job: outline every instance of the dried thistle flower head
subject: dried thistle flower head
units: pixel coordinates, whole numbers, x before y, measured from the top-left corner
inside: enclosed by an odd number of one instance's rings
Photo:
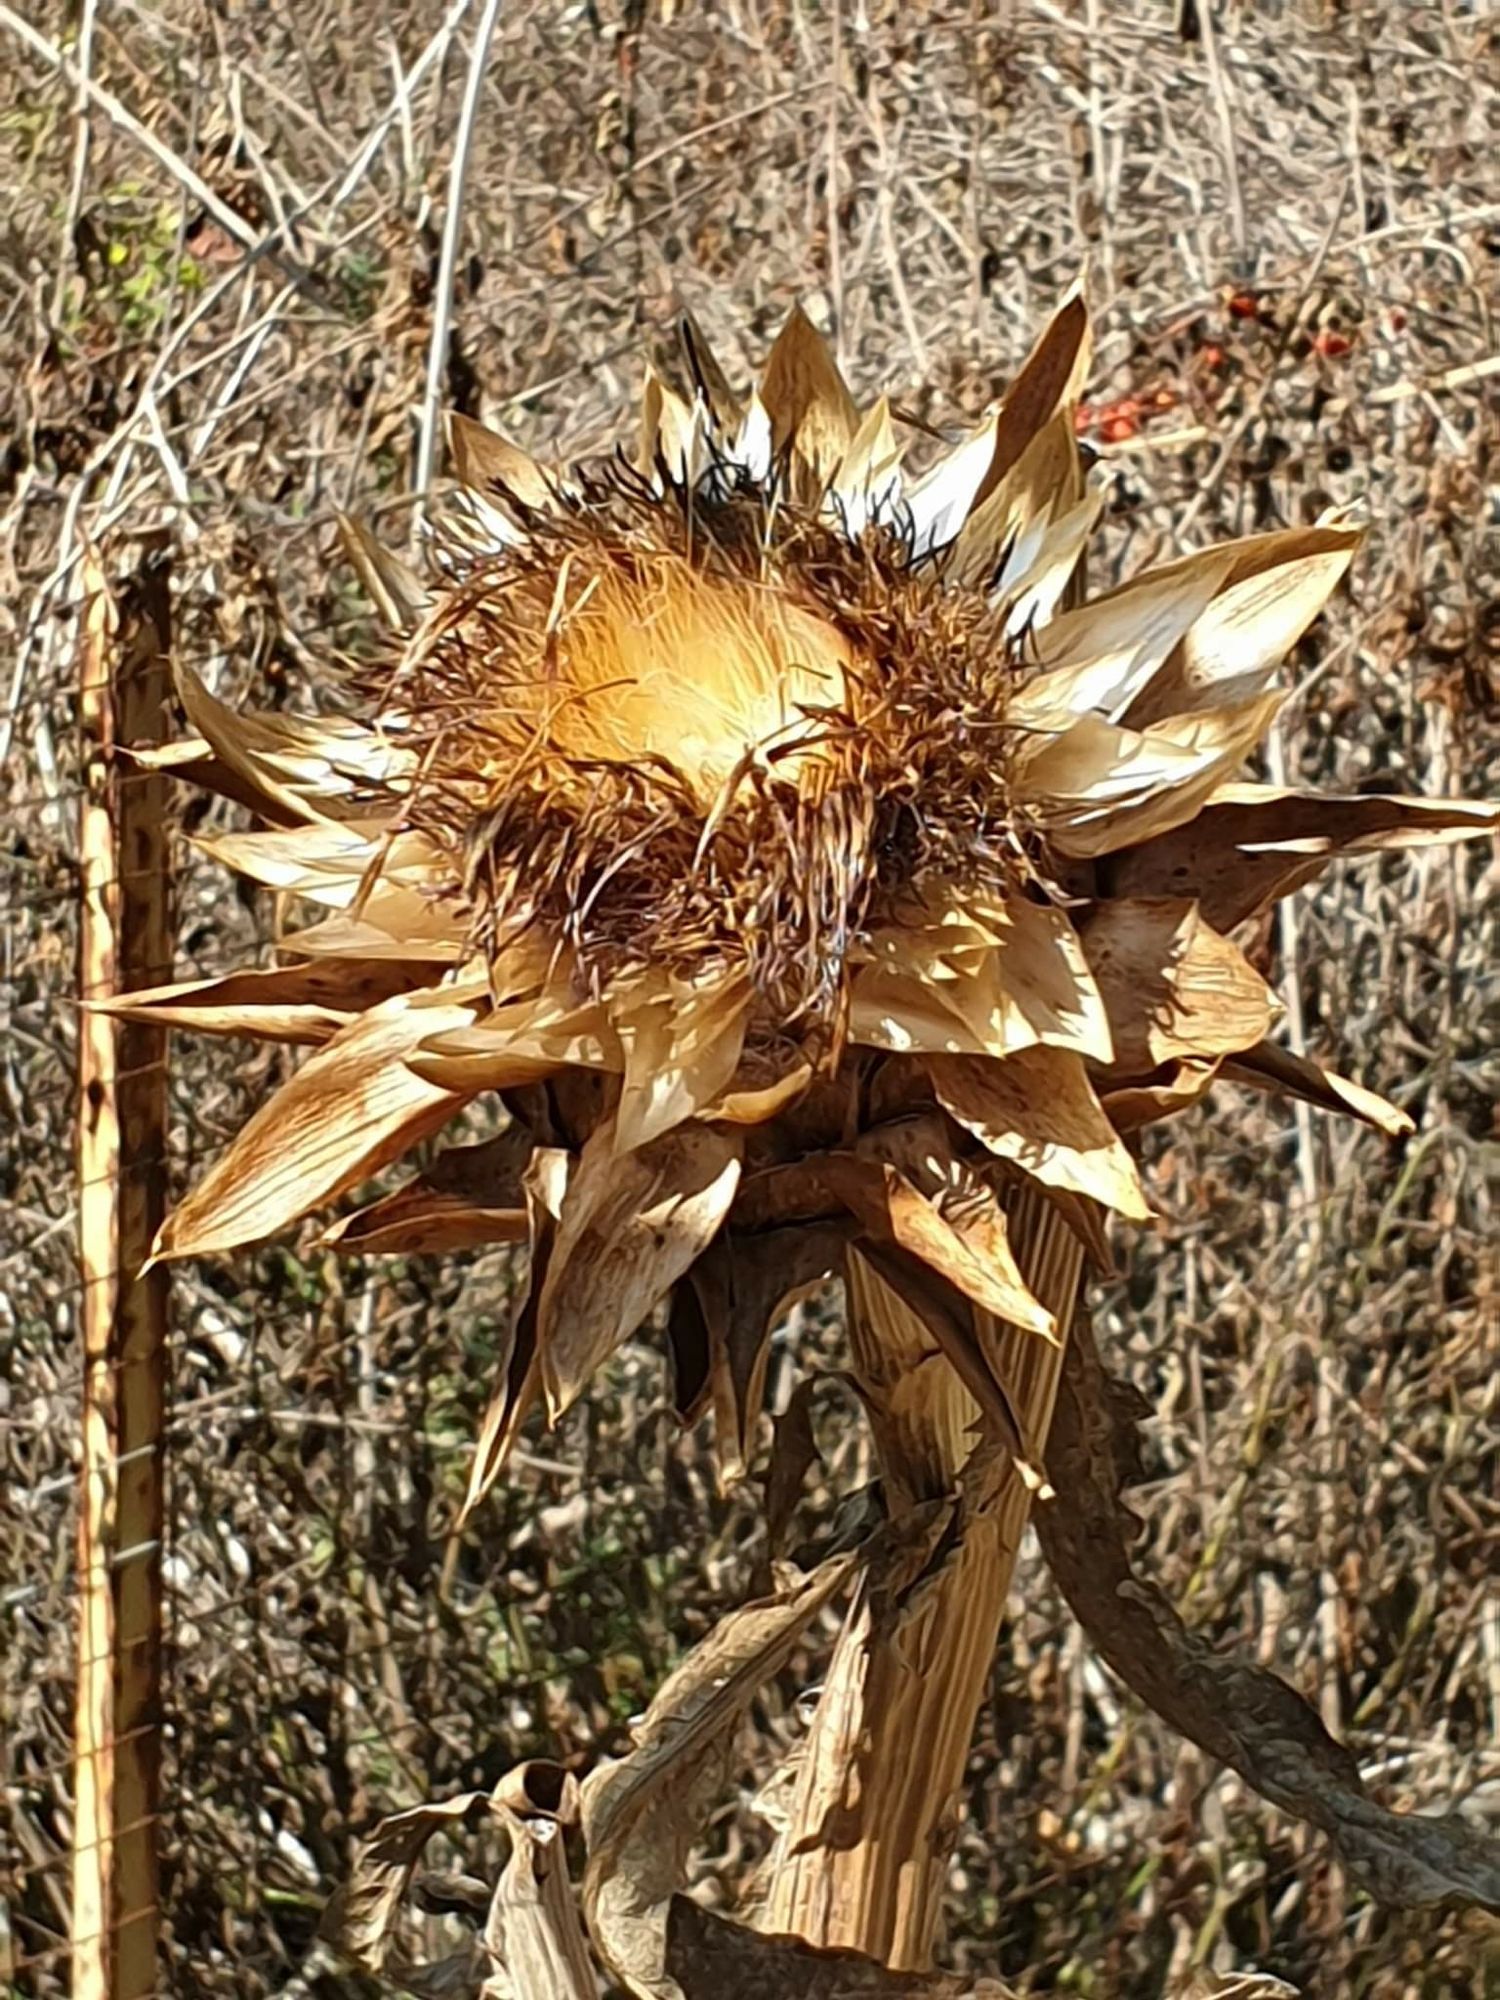
[[[1241,776],[1278,709],[1277,667],[1345,574],[1359,537],[1338,521],[1194,553],[1085,602],[1079,565],[1099,505],[1076,446],[1075,405],[1089,357],[1087,314],[1068,297],[998,409],[922,478],[910,479],[888,405],[861,414],[808,320],[793,314],[749,399],[737,399],[690,326],[679,386],[649,375],[639,451],[604,467],[556,472],[468,422],[452,440],[465,495],[440,533],[425,581],[352,528],[349,551],[402,643],[361,688],[365,722],[232,713],[184,669],[178,683],[193,737],[156,760],[253,807],[264,829],[204,843],[228,865],[329,912],[281,940],[278,966],[131,996],[121,1011],[210,1031],[309,1042],[315,1050],[165,1225],[160,1255],[217,1255],[286,1227],[385,1168],[485,1093],[500,1093],[511,1117],[501,1141],[445,1152],[428,1174],[332,1226],[328,1240],[367,1252],[529,1242],[532,1285],[486,1427],[470,1497],[482,1492],[538,1392],[555,1418],[605,1357],[677,1288],[670,1328],[687,1408],[715,1387],[730,1460],[744,1453],[768,1325],[785,1299],[859,1249],[955,1352],[967,1313],[1053,1333],[1006,1241],[1005,1190],[1024,1178],[1092,1244],[1103,1212],[1149,1212],[1124,1134],[1199,1099],[1215,1075],[1303,1096],[1398,1133],[1402,1113],[1270,1040],[1278,1005],[1233,934],[1339,855],[1467,838],[1494,825],[1496,808],[1466,801],[1300,795]],[[979,1347],[960,1358],[971,1389],[984,1368]]]

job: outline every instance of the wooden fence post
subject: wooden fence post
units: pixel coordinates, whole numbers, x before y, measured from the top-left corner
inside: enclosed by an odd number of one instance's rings
[[[74,1747],[75,1805],[72,1898],[74,2000],[141,2000],[157,1990],[162,1646],[161,1559],[164,1513],[167,1276],[162,1269],[140,1274],[163,1213],[167,1110],[166,1033],[84,1012],[80,1017],[78,1071],[79,1223],[83,1368],[82,1455],[78,1540],[79,1664]],[[171,604],[165,553],[149,551],[116,609],[95,554],[84,551],[78,687],[85,762],[81,817],[80,998],[98,998],[168,978],[172,951],[164,779],[121,764],[118,744],[160,740],[166,713]]]

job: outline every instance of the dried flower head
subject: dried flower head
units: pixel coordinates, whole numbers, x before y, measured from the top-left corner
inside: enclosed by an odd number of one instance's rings
[[[252,806],[262,829],[205,842],[223,862],[329,912],[280,940],[278,966],[131,996],[121,1011],[210,1031],[309,1042],[315,1051],[166,1223],[160,1255],[216,1255],[284,1228],[385,1168],[485,1093],[499,1093],[510,1119],[499,1141],[444,1152],[428,1173],[332,1226],[328,1240],[366,1252],[529,1242],[531,1287],[488,1419],[470,1497],[483,1491],[538,1391],[556,1417],[603,1359],[667,1298],[684,1408],[714,1391],[727,1457],[744,1456],[769,1324],[786,1298],[854,1255],[898,1291],[985,1406],[983,1315],[1053,1334],[1007,1242],[1007,1191],[1028,1183],[1093,1245],[1105,1210],[1139,1218],[1149,1210],[1125,1134],[1199,1099],[1215,1075],[1298,1095],[1400,1132],[1402,1113],[1271,1040],[1278,1004],[1234,934],[1339,855],[1466,838],[1495,824],[1495,808],[1463,801],[1302,795],[1241,776],[1281,704],[1275,672],[1345,573],[1359,537],[1340,520],[1194,553],[1085,601],[1080,560],[1099,506],[1076,444],[1075,409],[1089,354],[1086,310],[1069,296],[996,411],[921,478],[910,478],[888,404],[860,414],[819,337],[794,313],[750,398],[737,399],[690,326],[677,385],[652,372],[635,456],[558,472],[466,421],[452,435],[463,496],[440,531],[425,580],[351,527],[349,552],[401,642],[361,683],[362,722],[232,713],[184,669],[178,683],[193,737],[155,760]]]

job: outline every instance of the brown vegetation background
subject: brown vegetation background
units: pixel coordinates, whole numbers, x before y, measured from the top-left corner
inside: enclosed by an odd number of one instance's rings
[[[686,302],[743,380],[794,298],[834,328],[852,380],[942,427],[980,411],[1085,257],[1100,327],[1091,430],[1113,480],[1099,579],[1167,551],[1361,502],[1372,530],[1350,590],[1306,647],[1276,753],[1286,770],[1325,785],[1478,793],[1500,789],[1500,508],[1495,491],[1500,228],[1495,17],[1459,0],[948,0],[512,0],[502,9],[475,131],[443,398],[545,451],[598,444],[631,401],[645,343]],[[179,651],[218,686],[273,705],[339,701],[336,663],[372,646],[370,613],[336,553],[333,514],[350,507],[406,538],[453,135],[478,11],[421,0],[0,8],[0,597],[6,936],[0,1178],[0,1988],[64,1992],[77,1393],[71,1120],[77,741],[71,682],[80,531],[121,571],[156,530],[172,549]],[[586,1408],[528,1446],[460,1544],[447,1538],[510,1281],[500,1254],[435,1265],[343,1262],[289,1245],[175,1278],[169,1468],[165,1920],[175,1996],[353,1992],[310,1958],[319,1908],[380,1811],[497,1775],[516,1756],[608,1753],[681,1649],[751,1588],[765,1549],[759,1488],[718,1496],[702,1436],[676,1432],[658,1351],[632,1345]],[[1208,1646],[1240,1644],[1313,1696],[1386,1802],[1500,1821],[1500,1406],[1496,1395],[1500,868],[1483,848],[1339,869],[1263,939],[1308,1047],[1396,1098],[1420,1125],[1409,1146],[1219,1093],[1151,1149],[1160,1224],[1119,1245],[1123,1276],[1098,1290],[1100,1337],[1150,1399],[1144,1555]],[[1494,1925],[1382,1914],[1339,1879],[1320,1844],[1171,1738],[1108,1678],[1028,1557],[973,1758],[952,1864],[950,1956],[1029,1992],[1143,1997],[1186,1991],[1196,1969],[1259,1965],[1314,1997],[1500,1993]],[[212,1155],[281,1070],[284,1053],[180,1038],[173,1049],[175,1184]],[[702,1866],[702,1894],[730,1906],[766,1843],[748,1799],[800,1722],[795,1680],[769,1697]],[[179,969],[211,971],[274,938],[278,912],[183,854]],[[823,1458],[798,1533],[826,1533],[833,1492],[868,1476],[856,1411],[833,1382],[816,1401]],[[777,1341],[772,1401],[838,1356],[835,1300]]]

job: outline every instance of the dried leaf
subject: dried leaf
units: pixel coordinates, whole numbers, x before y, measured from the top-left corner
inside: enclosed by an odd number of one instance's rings
[[[768,1935],[720,1916],[679,1893],[670,1898],[666,1920],[665,1972],[686,1996],[713,1996],[713,2000],[1012,2000],[1007,1988],[985,1979],[972,1987],[957,1975],[894,1970],[857,1952],[814,1947],[798,1937]]]
[[[779,452],[790,444],[812,473],[812,488],[804,498],[818,499],[837,471],[859,427],[858,411],[827,345],[800,307],[794,307],[770,351],[760,384],[759,397],[770,419],[772,450]]]
[[[1058,516],[1072,511],[1083,497],[1084,483],[1072,413],[1065,410],[1047,422],[1025,448],[1018,461],[969,514],[945,560],[944,573],[949,582],[989,591],[997,598],[1005,597],[1007,572],[1018,585],[1040,554],[1049,527]]]
[[[1166,663],[1137,697],[1125,718],[1130,726],[1143,729],[1163,719],[1246,700],[1263,692],[1273,672],[1316,617],[1346,572],[1363,536],[1355,529],[1320,525],[1246,539],[1212,552],[1229,560],[1225,581]]]
[[[512,1772],[496,1787],[491,1808],[509,1836],[510,1853],[494,1892],[483,1934],[484,1946],[496,1968],[494,1991],[519,2000],[597,2000],[598,1982],[584,1938],[568,1869],[563,1836],[579,1817],[579,1789],[576,1777],[559,1766],[535,1761]]]
[[[356,1848],[348,1883],[333,1893],[320,1921],[319,1935],[362,1970],[378,1974],[385,1964],[393,1930],[420,1856],[434,1833],[453,1831],[489,1805],[488,1795],[476,1790],[442,1802],[423,1804],[387,1817]]]
[[[1355,1756],[1328,1733],[1314,1709],[1279,1677],[1254,1663],[1226,1655],[1188,1631],[1162,1591],[1135,1575],[1129,1553],[1138,1528],[1122,1502],[1121,1487],[1142,1476],[1134,1421],[1143,1411],[1138,1393],[1111,1382],[1100,1361],[1087,1325],[1079,1322],[1068,1345],[1046,1456],[1056,1498],[1033,1515],[1045,1556],[1071,1608],[1102,1657],[1155,1713],[1279,1807],[1317,1826],[1332,1839],[1345,1866],[1379,1900],[1408,1908],[1467,1903],[1500,1913],[1500,1845],[1457,1815],[1395,1814],[1378,1805],[1366,1794]]]
[[[1086,380],[1091,358],[1091,332],[1089,315],[1080,280],[1071,287],[1014,378],[1000,411],[991,468],[979,495],[980,500],[1015,466],[1035,437],[1060,412],[1075,404]]]
[[[1045,1337],[1055,1334],[1055,1319],[1033,1297],[1021,1277],[1006,1240],[1004,1218],[989,1191],[966,1186],[957,1190],[970,1199],[957,1205],[951,1220],[890,1162],[837,1154],[825,1156],[829,1183],[873,1244],[889,1246],[928,1266],[974,1305]]]
[[[363,818],[265,831],[195,837],[194,844],[212,859],[257,883],[339,910],[366,901],[377,883],[417,890],[445,876],[447,864],[427,837],[411,831],[390,835],[383,822]]]
[[[833,476],[828,501],[845,536],[856,539],[872,521],[882,520],[899,495],[901,448],[894,431],[888,399],[882,396],[863,418]]]
[[[1173,1060],[1203,1061],[1249,1048],[1263,1039],[1280,1013],[1280,1001],[1236,946],[1205,921],[1194,902],[1122,899],[1098,903],[1080,922],[1081,943],[1108,1010],[1115,1053],[1109,1076],[1116,1081],[1142,1079]]]
[[[611,996],[611,1018],[623,1053],[624,1077],[616,1121],[616,1144],[623,1153],[637,1149],[700,1113],[729,1085],[739,1064],[749,1012],[749,982],[741,977],[692,986],[682,981],[661,977],[637,982]]]
[[[363,725],[341,718],[308,718],[234,710],[216,699],[193,671],[180,663],[174,668],[177,692],[191,728],[208,744],[214,756],[271,818],[302,822],[344,818],[368,811],[370,798],[380,789],[403,785],[416,769],[414,753]]]
[[[498,489],[501,496],[519,504],[521,508],[543,513],[556,507],[559,493],[555,479],[532,457],[506,437],[455,411],[448,418],[449,444],[457,477],[464,485],[484,495]]]
[[[1017,756],[1016,783],[1053,845],[1064,855],[1088,858],[1109,854],[1185,824],[1263,738],[1283,701],[1281,694],[1268,694],[1236,705],[1163,722],[1139,731],[1086,714],[1058,736],[1022,746]]]
[[[553,1423],[571,1405],[598,1367],[638,1327],[711,1242],[727,1214],[740,1178],[740,1145],[734,1135],[699,1125],[684,1126],[631,1153],[619,1154],[613,1122],[607,1121],[589,1138],[565,1197],[539,1306],[538,1345],[547,1409]]]
[[[331,961],[240,972],[143,989],[87,1005],[120,1018],[214,1034],[245,1034],[262,1040],[304,1044],[322,1044],[362,1012],[426,982],[425,969],[391,960],[377,965]]]
[[[471,1019],[475,1007],[439,989],[399,995],[369,1010],[326,1042],[251,1119],[204,1178],[164,1223],[153,1254],[159,1258],[219,1254],[270,1236],[378,1172],[447,1121],[465,1100],[414,1075],[405,1060],[427,1033]]]
[[[461,1530],[499,1476],[520,1429],[540,1391],[540,1372],[537,1349],[538,1306],[566,1193],[576,1162],[571,1154],[559,1148],[539,1146],[533,1150],[522,1178],[528,1222],[529,1257],[527,1270],[496,1366],[494,1387],[481,1424],[465,1497],[456,1526]]]
[[[414,1183],[338,1220],[319,1236],[321,1246],[357,1255],[441,1255],[503,1243],[527,1241],[528,1219],[525,1207],[494,1208],[476,1204],[461,1196]]]
[[[1207,607],[1229,572],[1231,558],[1216,549],[1152,571],[1053,619],[1035,638],[1040,672],[1019,689],[1006,707],[1006,722],[1015,728],[1041,732],[1059,732],[1089,710],[1117,723]]]
[[[625,1759],[599,1764],[583,1784],[583,1819],[588,1855],[582,1898],[591,1938],[611,1974],[641,2000],[677,2000],[678,1989],[665,1968],[667,1906],[683,1879],[688,1852],[724,1780],[734,1732],[758,1689],[783,1667],[809,1624],[849,1582],[858,1568],[855,1556],[834,1557],[777,1598],[761,1600],[729,1614],[665,1681],[634,1733],[634,1748]]]
[[[754,1452],[756,1429],[762,1407],[771,1336],[791,1307],[838,1269],[843,1253],[842,1231],[826,1224],[772,1229],[751,1237],[724,1232],[697,1263],[682,1291],[692,1292],[704,1332],[714,1413],[718,1484],[725,1491],[746,1474]]]
[[[1416,1129],[1411,1117],[1377,1093],[1278,1044],[1265,1040],[1222,1065],[1221,1076],[1251,1087],[1300,1098],[1330,1112],[1355,1117],[1394,1138],[1407,1137]]]
[[[429,604],[428,590],[419,575],[375,537],[364,524],[347,515],[337,514],[336,523],[343,550],[387,629],[394,634],[408,633],[419,623]]]
[[[626,1061],[620,1042],[601,1002],[577,1003],[565,982],[487,1010],[463,1029],[427,1038],[412,1064],[417,1073],[448,1088],[503,1090],[544,1079],[562,1069],[581,1068],[618,1072]],[[524,970],[517,983],[524,987],[532,982]]]
[[[1218,1061],[1168,1063],[1159,1074],[1119,1088],[1099,1087],[1100,1102],[1114,1129],[1123,1135],[1186,1110],[1202,1100],[1221,1069]]]
[[[1220,787],[1192,822],[1109,858],[1101,886],[1110,897],[1196,896],[1207,921],[1221,931],[1230,930],[1322,873],[1335,856],[1384,852],[1482,837],[1500,825],[1500,806],[1470,800],[1372,795],[1318,795],[1259,785],[1236,784]]]
[[[877,962],[858,968],[851,986],[849,1033],[851,1041],[900,1053],[1005,1055],[1041,1042],[1107,1061],[1112,1051],[1106,1010],[1071,923],[1062,911],[1017,895],[1000,902],[960,904],[932,913],[927,923],[875,934],[868,947]]]
[[[1042,1184],[1088,1198],[1133,1219],[1142,1220],[1152,1213],[1134,1164],[1098,1102],[1081,1057],[1064,1050],[1037,1047],[996,1062],[972,1058],[932,1057],[927,1064],[938,1099],[946,1111],[997,1156],[1011,1161]]]

